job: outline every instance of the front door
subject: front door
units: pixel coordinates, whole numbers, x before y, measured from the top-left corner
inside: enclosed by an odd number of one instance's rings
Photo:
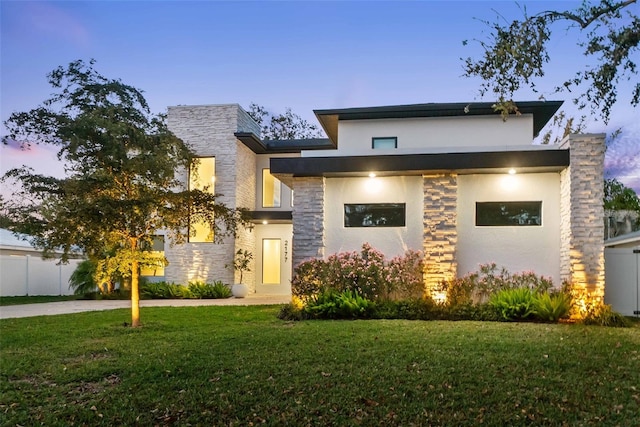
[[[279,295],[292,293],[290,284],[292,271],[291,251],[292,229],[292,224],[268,224],[266,225],[256,225],[254,229],[256,233],[256,293],[264,295]]]

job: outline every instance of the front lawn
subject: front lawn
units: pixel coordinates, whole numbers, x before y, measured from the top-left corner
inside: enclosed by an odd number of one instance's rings
[[[4,297],[0,297],[0,306],[16,305],[38,303],[54,302],[76,300],[80,298],[79,296],[75,295],[49,296],[47,295],[40,295],[36,296],[20,296]]]
[[[571,425],[616,426],[637,425],[640,408],[640,324],[628,329],[558,324],[384,320],[283,322],[275,318],[279,307],[210,307],[142,309],[143,328],[133,329],[122,326],[130,318],[127,310],[118,310],[0,321],[0,425],[259,425],[450,425]]]

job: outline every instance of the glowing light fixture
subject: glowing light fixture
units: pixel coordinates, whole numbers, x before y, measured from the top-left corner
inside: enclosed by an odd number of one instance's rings
[[[516,170],[514,168],[510,168],[508,172],[510,175],[514,175],[516,174]]]
[[[377,175],[373,172],[371,172],[367,175],[371,178],[375,178],[376,176]]]
[[[268,223],[268,221],[267,220],[263,220],[262,223],[263,225],[267,225]]]

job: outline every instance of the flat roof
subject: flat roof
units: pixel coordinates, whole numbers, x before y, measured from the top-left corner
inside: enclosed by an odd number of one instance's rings
[[[314,110],[315,114],[332,143],[337,144],[338,132],[338,120],[357,120],[403,118],[434,117],[474,116],[483,115],[500,115],[493,108],[494,102],[458,102],[456,103],[432,103],[352,108],[336,109],[322,109]],[[553,116],[563,103],[563,101],[524,101],[515,103],[520,114],[532,114],[534,120],[533,137],[537,136],[541,130]]]
[[[237,132],[233,135],[256,154],[279,153],[299,153],[303,150],[313,150],[334,149],[337,147],[327,138],[296,139],[288,140],[261,140],[258,136],[251,132]]]

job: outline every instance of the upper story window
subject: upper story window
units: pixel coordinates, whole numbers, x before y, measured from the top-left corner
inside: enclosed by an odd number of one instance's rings
[[[372,149],[393,149],[397,148],[397,137],[372,137]]]
[[[189,175],[189,190],[200,190],[208,193],[215,194],[215,157],[204,157],[196,159],[192,166]],[[214,237],[212,228],[209,224],[202,222],[190,222],[190,231],[188,241],[193,243],[206,242],[213,242]]]
[[[262,169],[262,207],[269,208],[279,208],[281,205],[281,182],[276,178],[270,174],[270,169]]]

